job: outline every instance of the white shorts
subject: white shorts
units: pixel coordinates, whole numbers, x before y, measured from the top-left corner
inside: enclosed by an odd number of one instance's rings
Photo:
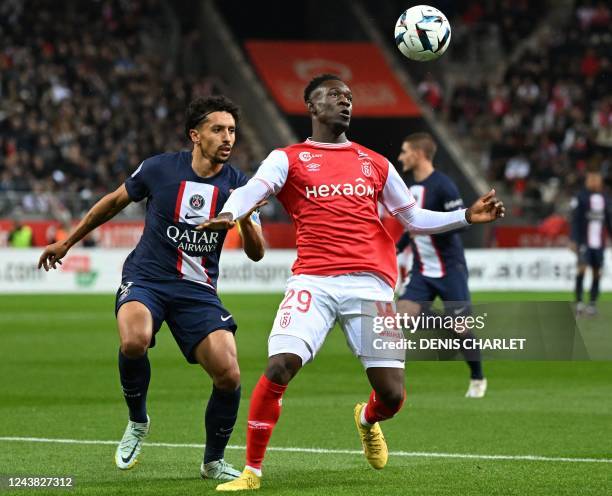
[[[291,277],[287,282],[285,296],[279,307],[268,342],[268,354],[271,356],[282,353],[291,353],[300,356],[303,364],[312,361],[337,321],[340,325],[351,350],[361,361],[365,368],[378,367],[404,368],[404,360],[369,357],[362,355],[362,304],[364,300],[387,302],[393,302],[394,290],[384,281],[373,274],[364,272],[330,276],[298,275]]]

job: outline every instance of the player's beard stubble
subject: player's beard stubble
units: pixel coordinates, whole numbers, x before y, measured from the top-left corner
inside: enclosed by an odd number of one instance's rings
[[[201,156],[209,159],[212,164],[223,164],[227,162],[230,158],[233,147],[228,145],[222,145],[218,146],[213,149],[209,145],[206,149],[201,143],[199,146]],[[223,148],[229,148],[226,150]]]

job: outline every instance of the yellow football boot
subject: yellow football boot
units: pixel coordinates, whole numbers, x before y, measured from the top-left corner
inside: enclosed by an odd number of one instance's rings
[[[373,468],[378,470],[384,468],[387,463],[388,457],[388,448],[381,428],[378,422],[374,424],[369,428],[362,425],[360,420],[362,410],[366,405],[366,403],[358,403],[354,409],[354,416],[355,422],[364,451],[366,459]]]
[[[261,478],[246,467],[238,478],[226,483],[220,484],[216,487],[216,491],[237,491],[256,490],[261,487]]]

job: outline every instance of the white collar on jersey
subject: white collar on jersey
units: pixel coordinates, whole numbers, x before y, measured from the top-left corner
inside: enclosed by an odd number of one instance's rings
[[[306,139],[305,143],[314,146],[318,147],[334,149],[341,148],[347,148],[351,146],[353,142],[349,141],[342,143],[329,143],[319,142],[312,140],[310,137]]]

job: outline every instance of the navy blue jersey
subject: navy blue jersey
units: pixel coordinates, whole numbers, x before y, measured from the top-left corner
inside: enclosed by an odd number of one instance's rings
[[[591,249],[603,249],[605,242],[604,234],[607,227],[609,234],[612,230],[610,215],[610,201],[605,194],[591,191],[584,189],[573,198],[572,203],[573,210],[572,219],[571,239],[579,246],[583,245]]]
[[[226,163],[217,175],[207,178],[200,178],[191,167],[192,153],[187,151],[157,155],[145,160],[125,183],[130,199],[137,202],[147,198],[144,232],[138,244],[125,261],[123,271],[123,279],[152,280],[170,280],[183,279],[195,282],[215,290],[219,271],[218,265],[222,247],[227,231],[195,231],[195,227],[204,221],[217,215],[229,196],[230,191],[245,184],[247,179],[244,173]]]
[[[410,243],[414,254],[412,270],[420,272],[424,276],[437,278],[444,277],[447,273],[449,267],[466,266],[462,241],[457,231],[431,235],[410,235]],[[435,211],[451,211],[464,208],[462,199],[457,187],[449,177],[436,169],[424,181],[407,184],[419,207]],[[404,238],[407,242],[408,233]],[[401,247],[402,239],[399,244]]]

